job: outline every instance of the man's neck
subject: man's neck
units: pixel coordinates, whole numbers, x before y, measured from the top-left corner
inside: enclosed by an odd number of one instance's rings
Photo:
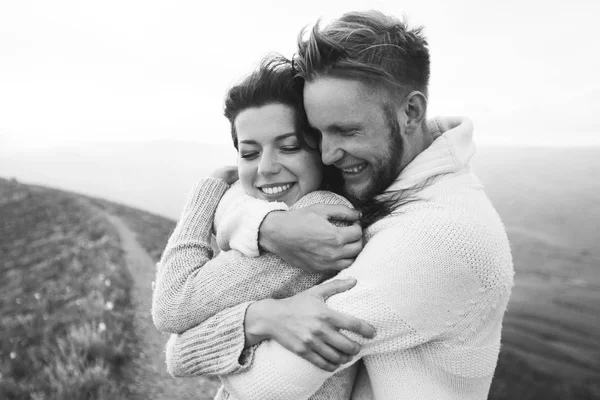
[[[441,134],[441,133],[436,123],[432,120],[425,120],[420,125],[417,131],[413,132],[410,139],[405,142],[402,161],[397,175],[420,154],[428,148]]]

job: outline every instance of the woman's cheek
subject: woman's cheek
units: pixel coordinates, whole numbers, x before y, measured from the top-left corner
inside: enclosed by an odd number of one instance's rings
[[[306,187],[309,192],[316,190],[320,187],[323,177],[323,165],[321,161],[320,154],[304,151],[303,158],[300,162],[302,167],[300,170],[302,174],[302,178]]]
[[[245,160],[241,160],[238,166],[239,179],[241,184],[247,194],[251,196],[255,197],[254,191],[254,187],[255,173],[253,173],[253,169],[251,165],[249,165]]]

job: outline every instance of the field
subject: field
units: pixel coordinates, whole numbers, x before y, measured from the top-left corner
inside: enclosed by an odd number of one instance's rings
[[[25,185],[0,178],[0,219],[3,223],[0,233],[0,254],[2,261],[0,272],[0,316],[2,324],[0,355],[0,399],[7,400],[151,399],[204,400],[212,399],[219,384],[215,378],[177,380],[168,375],[164,359],[164,346],[168,337],[155,330],[150,317],[151,285],[155,275],[155,265],[174,225],[173,221],[142,211],[102,200],[53,189]]]
[[[82,206],[77,198],[55,191],[38,189],[0,179],[0,284],[2,295],[0,299],[0,317],[2,329],[0,333],[0,399],[107,399],[129,398],[127,383],[128,362],[135,351],[136,342],[131,327],[132,313],[129,294],[131,278],[126,271],[117,235],[112,226],[88,208]]]

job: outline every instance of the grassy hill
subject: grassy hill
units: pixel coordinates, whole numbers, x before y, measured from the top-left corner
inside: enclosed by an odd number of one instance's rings
[[[131,279],[124,264],[118,236],[112,226],[77,197],[60,191],[31,187],[0,179],[0,294],[0,326],[0,399],[111,399],[128,398],[127,377],[128,363],[137,346],[131,327],[131,304],[129,294]]]

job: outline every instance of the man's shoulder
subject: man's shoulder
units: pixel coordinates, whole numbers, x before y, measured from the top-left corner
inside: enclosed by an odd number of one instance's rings
[[[419,234],[423,232],[430,232],[435,226],[452,224],[462,221],[457,215],[457,211],[445,205],[434,202],[416,202],[397,210],[379,220],[367,228],[367,235],[369,239],[382,234],[386,235]]]
[[[488,210],[484,212],[478,212],[467,207],[458,207],[431,201],[433,202],[417,202],[385,217],[367,228],[365,236],[368,242],[375,240],[401,243],[409,241],[434,243],[455,248],[459,245],[469,247],[479,243],[492,242],[496,243],[503,242],[508,246],[508,241],[505,229],[501,221],[495,212]]]

